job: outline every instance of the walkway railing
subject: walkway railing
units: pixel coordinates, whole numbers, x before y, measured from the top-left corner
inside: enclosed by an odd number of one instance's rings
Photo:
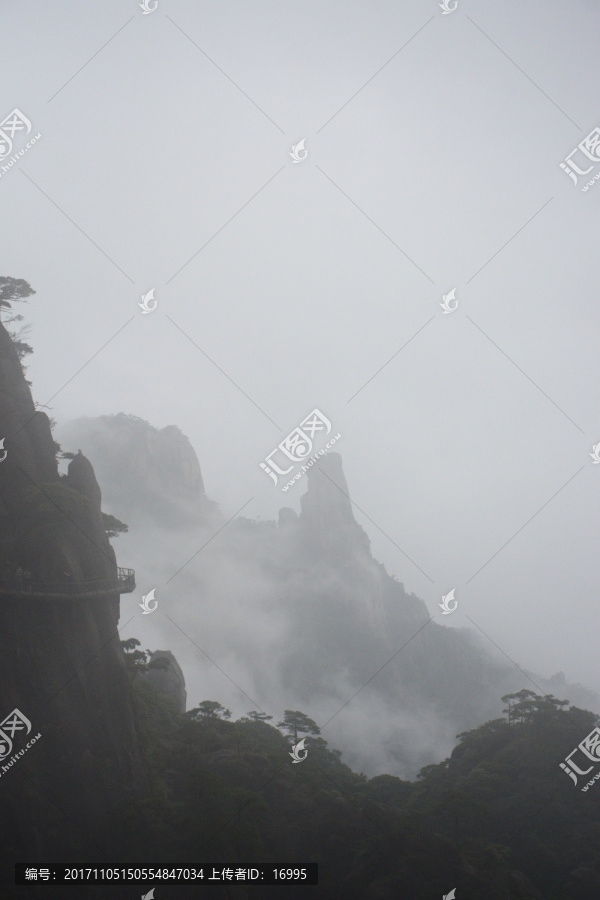
[[[118,567],[116,579],[90,579],[80,583],[65,581],[51,584],[46,582],[36,582],[31,579],[30,573],[24,571],[21,576],[6,580],[0,579],[0,595],[37,597],[66,598],[74,596],[104,596],[117,593],[124,594],[133,592],[136,588],[135,573],[133,569]]]

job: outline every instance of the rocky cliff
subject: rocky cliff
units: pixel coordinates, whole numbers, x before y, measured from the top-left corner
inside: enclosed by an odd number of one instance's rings
[[[199,523],[208,516],[213,506],[206,497],[198,459],[187,437],[173,425],[158,429],[136,416],[120,413],[91,419],[86,417],[72,421],[60,429],[60,439],[63,446],[75,449],[81,447],[86,455],[90,457],[104,487],[104,499],[109,510],[132,526],[154,521],[165,527],[182,529]]]
[[[149,668],[144,679],[157,691],[170,699],[179,713],[184,713],[186,709],[187,695],[185,687],[185,679],[182,669],[171,651],[156,650],[150,654],[150,664],[159,660],[164,660],[163,668]]]
[[[42,736],[0,776],[4,834],[0,856],[0,885],[12,884],[14,860],[52,860],[117,859],[127,846],[123,808],[143,792],[146,776],[139,750],[129,685],[118,635],[119,597],[117,592],[92,599],[76,593],[92,579],[115,579],[116,559],[102,525],[100,489],[89,461],[81,454],[71,461],[67,476],[59,476],[49,418],[36,410],[11,339],[0,324],[0,433],[8,456],[0,464],[0,529],[2,566],[0,604],[0,721],[17,708],[32,725],[31,736]],[[66,598],[30,598],[15,591],[30,578],[53,586],[68,585]],[[12,737],[12,756],[26,747],[27,737],[18,730]],[[0,895],[9,896],[8,886]]]

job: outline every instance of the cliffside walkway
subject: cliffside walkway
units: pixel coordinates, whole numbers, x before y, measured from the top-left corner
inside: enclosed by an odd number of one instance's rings
[[[53,584],[32,581],[25,573],[22,577],[9,580],[0,580],[0,595],[65,599],[81,596],[90,597],[102,597],[117,593],[124,594],[133,592],[136,588],[135,573],[133,569],[118,567],[116,579],[93,579],[77,583],[62,582]]]

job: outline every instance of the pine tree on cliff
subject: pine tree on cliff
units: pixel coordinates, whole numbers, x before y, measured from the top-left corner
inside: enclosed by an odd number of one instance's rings
[[[12,304],[26,299],[36,293],[25,279],[15,279],[11,277],[0,276],[0,309],[12,309]],[[26,342],[21,339],[30,327],[26,325],[21,327],[16,331],[6,328],[15,346],[20,360],[33,352],[33,348]],[[23,321],[23,316],[18,314],[11,314],[4,321],[4,326]]]
[[[23,279],[16,279],[9,277],[0,277],[0,307],[8,308],[12,308],[12,302],[23,300],[36,293],[31,287],[28,282]]]
[[[282,728],[288,732],[288,739],[292,740],[295,745],[298,741],[298,733],[306,733],[316,735],[320,734],[320,729],[314,721],[301,711],[289,710],[285,709],[283,721],[279,723],[277,727]]]

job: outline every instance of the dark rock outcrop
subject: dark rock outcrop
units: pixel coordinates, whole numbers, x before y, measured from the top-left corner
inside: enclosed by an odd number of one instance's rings
[[[69,463],[67,475],[62,477],[61,482],[89,501],[87,505],[87,513],[81,527],[81,540],[77,541],[77,553],[72,565],[76,568],[75,576],[86,580],[101,579],[109,579],[115,575],[116,559],[113,549],[106,536],[101,511],[102,495],[94,470],[89,460],[81,452]]]
[[[182,714],[186,711],[187,693],[185,687],[185,679],[182,671],[175,657],[171,651],[156,650],[150,654],[150,663],[160,659],[166,661],[165,668],[150,668],[145,675],[145,680],[156,690],[173,701],[178,713]]]

